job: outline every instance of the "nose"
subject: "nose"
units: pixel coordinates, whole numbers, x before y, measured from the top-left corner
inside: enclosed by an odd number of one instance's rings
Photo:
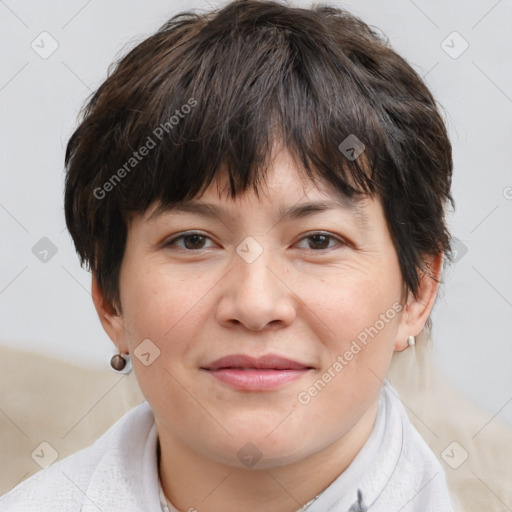
[[[232,268],[222,281],[221,297],[216,310],[217,321],[225,326],[243,325],[247,329],[257,331],[272,328],[281,328],[291,324],[296,315],[297,297],[293,291],[286,283],[286,272],[276,259],[271,257],[270,251],[265,250],[258,258],[250,263],[235,253],[232,259]]]

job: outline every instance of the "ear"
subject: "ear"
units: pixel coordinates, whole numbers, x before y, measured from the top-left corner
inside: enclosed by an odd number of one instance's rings
[[[118,313],[106,298],[101,288],[95,275],[92,275],[91,291],[93,302],[101,323],[106,333],[116,346],[120,353],[128,354],[129,350],[126,341],[124,322],[122,314]]]
[[[395,351],[402,351],[408,347],[407,341],[409,336],[417,336],[422,330],[429,317],[435,302],[442,271],[443,253],[439,253],[438,255],[430,256],[426,262],[427,268],[431,271],[427,273],[422,272],[420,276],[420,282],[416,297],[409,293],[399,325],[395,342]]]

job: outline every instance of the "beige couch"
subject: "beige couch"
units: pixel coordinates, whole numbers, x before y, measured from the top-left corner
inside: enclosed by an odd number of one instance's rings
[[[62,458],[90,444],[128,410],[143,400],[133,375],[120,376],[109,369],[95,371],[37,355],[0,347],[0,465],[0,494],[6,492],[19,482],[38,471],[55,457]],[[419,348],[408,350],[396,356],[390,374],[390,380],[397,390],[413,423],[429,444],[443,465],[457,510],[485,512],[492,511],[512,511],[512,430],[495,418],[478,410],[430,369],[428,352]]]

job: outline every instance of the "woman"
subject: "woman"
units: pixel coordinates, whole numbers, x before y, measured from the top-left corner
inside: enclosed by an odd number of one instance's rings
[[[146,401],[128,413],[94,444],[26,480],[0,501],[0,510],[207,511],[452,511],[442,468],[410,422],[386,375],[393,353],[409,348],[425,327],[435,301],[444,255],[450,255],[450,238],[443,215],[450,196],[452,164],[450,143],[433,97],[415,71],[362,21],[335,7],[291,8],[272,1],[236,1],[204,15],[183,13],[172,18],[161,29],[128,53],[94,95],[67,146],[65,208],[67,225],[81,259],[92,271],[93,300],[102,325],[119,351],[110,364],[122,372],[129,358]]]

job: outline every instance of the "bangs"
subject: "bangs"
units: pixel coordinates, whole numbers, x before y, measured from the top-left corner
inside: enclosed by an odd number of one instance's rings
[[[155,59],[142,64],[140,87],[134,87],[133,77],[123,76],[132,65],[124,59],[116,73],[118,88],[110,104],[112,116],[126,129],[116,135],[110,154],[97,164],[103,167],[102,175],[108,178],[124,167],[123,178],[113,184],[109,197],[120,205],[123,212],[143,212],[156,200],[164,208],[201,194],[222,171],[226,173],[231,198],[252,187],[256,194],[265,177],[277,143],[281,143],[289,151],[299,170],[313,181],[320,177],[348,196],[374,192],[373,150],[378,142],[372,130],[371,108],[357,83],[351,62],[342,51],[327,47],[321,35],[296,33],[291,26],[276,27],[267,24],[264,17],[249,26],[227,27],[218,20],[214,27],[207,25],[194,36],[174,50],[164,61]],[[359,145],[345,154],[339,147],[348,139]],[[163,27],[156,37],[164,37],[173,26],[169,24]],[[136,160],[132,154],[146,147],[147,155]],[[365,153],[356,158],[363,148]]]

